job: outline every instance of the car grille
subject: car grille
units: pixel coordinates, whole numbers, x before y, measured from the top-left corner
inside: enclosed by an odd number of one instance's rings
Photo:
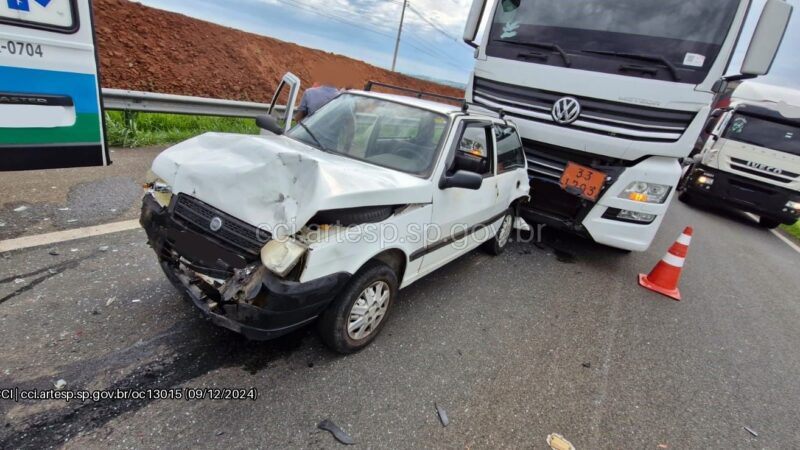
[[[173,207],[173,214],[198,232],[212,237],[226,244],[233,250],[244,251],[252,255],[258,255],[261,249],[271,238],[270,234],[231,216],[199,200],[184,194],[178,194]],[[210,226],[211,220],[216,217],[222,219],[222,227],[217,231],[211,231]]]
[[[571,96],[580,102],[582,110],[581,114],[575,122],[568,126],[582,131],[639,141],[666,142],[674,142],[680,139],[695,117],[695,113],[663,109],[613,102],[585,97]],[[474,81],[473,98],[474,103],[492,110],[502,109],[507,115],[533,121],[552,124],[556,124],[551,115],[551,111],[556,101],[568,95],[496,82],[476,77]]]
[[[749,166],[750,162],[746,160],[730,157],[729,164],[734,170],[752,175],[754,175],[768,179],[786,184],[789,184],[799,179],[800,179],[800,174],[798,174],[783,170],[780,174]]]

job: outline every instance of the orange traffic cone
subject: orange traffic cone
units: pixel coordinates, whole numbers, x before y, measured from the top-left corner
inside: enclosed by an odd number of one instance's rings
[[[665,295],[677,301],[681,301],[681,295],[678,288],[682,269],[684,265],[693,233],[692,227],[687,227],[668,252],[664,257],[654,268],[649,275],[639,274],[639,284],[644,287],[655,292]]]

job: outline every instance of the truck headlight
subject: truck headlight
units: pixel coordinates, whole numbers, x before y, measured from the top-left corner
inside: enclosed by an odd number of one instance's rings
[[[306,252],[307,248],[299,242],[291,238],[285,239],[274,239],[268,242],[262,249],[260,253],[262,262],[266,268],[278,276],[283,277],[287,275],[298,263]]]
[[[671,186],[657,184],[639,181],[629,184],[627,187],[618,197],[644,203],[648,203],[661,204],[665,202],[672,188]]]
[[[800,202],[791,201],[787,201],[786,208],[790,211],[791,211],[795,214],[800,214]]]

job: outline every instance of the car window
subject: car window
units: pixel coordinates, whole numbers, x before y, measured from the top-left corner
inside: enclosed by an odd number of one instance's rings
[[[452,171],[464,170],[476,173],[483,176],[489,176],[493,174],[492,165],[492,144],[489,132],[489,126],[485,124],[474,123],[466,125],[456,147],[454,166]]]
[[[497,160],[498,174],[507,172],[521,168],[525,168],[525,157],[522,143],[518,134],[513,127],[504,125],[495,125],[494,130],[497,146]]]
[[[337,97],[302,122],[304,126],[297,126],[288,132],[288,136],[320,149],[385,167],[420,176],[428,176],[432,170],[439,153],[440,145],[449,122],[446,116],[423,109],[387,100],[346,93]]]

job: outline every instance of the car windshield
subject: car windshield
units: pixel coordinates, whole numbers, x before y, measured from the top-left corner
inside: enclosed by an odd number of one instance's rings
[[[391,101],[355,94],[346,93],[339,96],[289,131],[287,135],[308,145],[330,152],[418,176],[428,176],[432,171],[448,121],[445,115]]]
[[[736,114],[732,119],[726,130],[724,137],[733,140],[800,156],[800,127],[783,123],[771,121],[748,115]]]
[[[583,69],[614,72],[619,72],[621,54],[647,55],[650,60],[630,59],[621,63],[661,65],[660,57],[687,74],[677,77],[664,73],[664,79],[680,78],[692,82],[703,81],[728,35],[740,2],[735,0],[581,0],[568,2],[551,0],[502,0],[497,7],[490,33],[490,40],[486,51],[492,56],[551,64],[557,64]],[[530,52],[540,53],[547,48],[541,44],[554,44],[570,55],[572,64],[564,64],[562,57],[532,58]],[[597,60],[616,59],[614,66],[605,68]]]

